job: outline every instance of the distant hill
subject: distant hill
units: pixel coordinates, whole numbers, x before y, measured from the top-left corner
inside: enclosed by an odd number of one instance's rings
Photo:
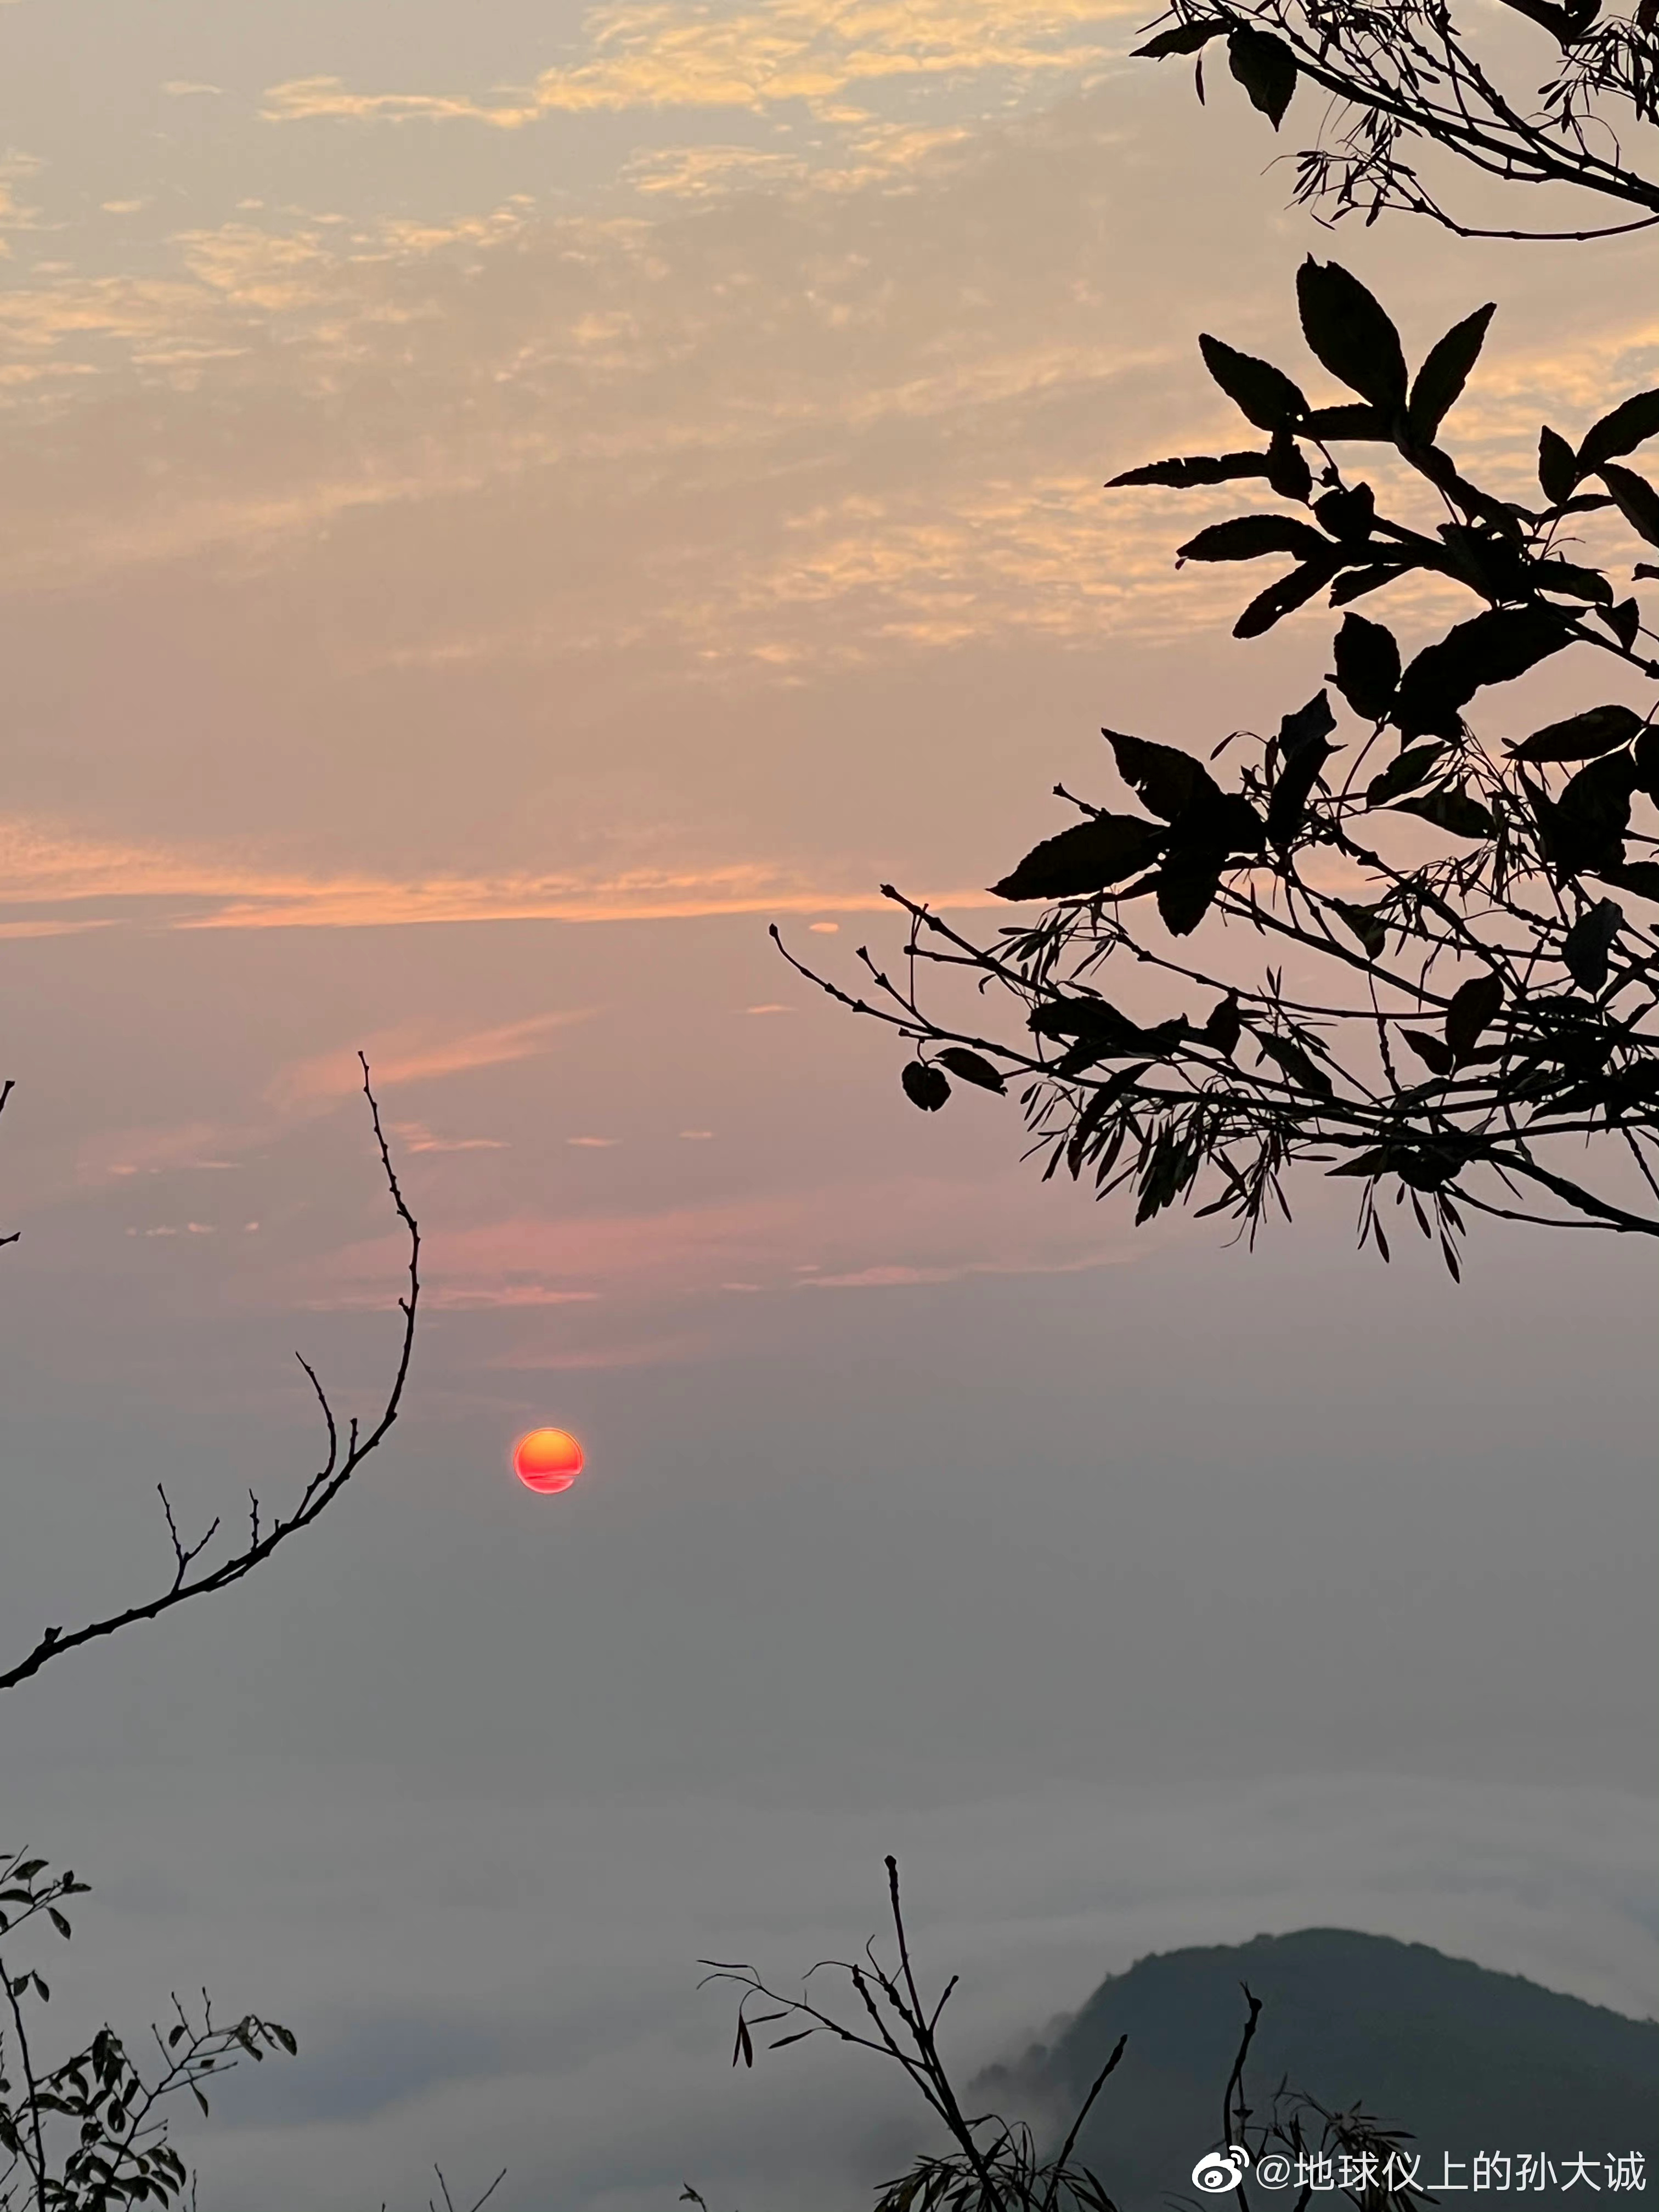
[[[1150,1956],[1103,1983],[1050,2047],[1035,2046],[1016,2064],[994,2069],[975,2085],[975,2099],[1008,2114],[1068,2116],[1120,2034],[1128,2033],[1127,2050],[1087,2124],[1079,2148],[1125,2212],[1148,2212],[1176,2197],[1194,2200],[1190,2167],[1219,2137],[1222,2092],[1246,2014],[1240,1984],[1246,1982],[1264,2004],[1246,2083],[1252,2106],[1262,2107],[1283,2075],[1330,2110],[1360,2105],[1384,2124],[1410,2130],[1430,2186],[1440,2179],[1442,2154],[1468,2161],[1477,2152],[1541,2153],[1557,2160],[1641,2150],[1646,2160],[1644,2195],[1614,2196],[1606,2212],[1637,2212],[1659,2191],[1659,2021],[1638,2021],[1414,1944],[1339,1929],[1309,1929],[1230,1948],[1195,1948]],[[1570,2212],[1591,2195],[1582,2181],[1565,2200]],[[1436,2187],[1443,2208],[1462,2201]]]

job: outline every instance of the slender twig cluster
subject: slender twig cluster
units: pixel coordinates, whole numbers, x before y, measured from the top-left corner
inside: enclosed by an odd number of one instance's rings
[[[70,1630],[48,1626],[24,1657],[0,1673],[0,1691],[12,1687],[37,1674],[52,1658],[143,1620],[153,1620],[195,1598],[227,1589],[243,1579],[324,1513],[385,1438],[398,1418],[413,1354],[420,1290],[421,1232],[402,1193],[370,1082],[368,1063],[360,1054],[363,1094],[368,1103],[374,1139],[392,1203],[407,1240],[406,1289],[397,1303],[404,1323],[392,1378],[377,1413],[366,1427],[353,1415],[343,1430],[313,1366],[296,1354],[321,1413],[326,1439],[325,1456],[292,1508],[264,1524],[258,1497],[250,1489],[249,1534],[242,1547],[191,1573],[220,1528],[218,1516],[193,1544],[182,1540],[166,1489],[158,1484],[174,1568],[166,1589],[154,1597]]]
[[[1423,215],[1460,237],[1589,239],[1659,224],[1659,171],[1647,133],[1659,120],[1659,0],[1640,0],[1628,15],[1603,10],[1601,0],[1502,0],[1503,6],[1540,31],[1553,51],[1543,83],[1518,91],[1496,57],[1492,21],[1477,42],[1457,22],[1449,0],[1176,0],[1139,55],[1156,60],[1193,55],[1200,100],[1207,49],[1221,40],[1231,74],[1277,130],[1302,80],[1327,96],[1318,139],[1297,155],[1295,198],[1328,222],[1358,210],[1369,223],[1389,210]],[[1468,220],[1449,206],[1421,165],[1425,149],[1449,153],[1461,167],[1503,183],[1570,186],[1633,212],[1621,219],[1530,228],[1493,228]],[[1538,63],[1528,52],[1518,65],[1530,71]]]

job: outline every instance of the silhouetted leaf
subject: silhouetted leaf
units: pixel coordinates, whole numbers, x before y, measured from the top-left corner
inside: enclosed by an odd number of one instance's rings
[[[1637,861],[1612,865],[1595,871],[1603,880],[1651,901],[1659,902],[1659,862]]]
[[[1220,788],[1197,760],[1180,750],[1107,728],[1101,732],[1113,750],[1119,775],[1152,811],[1169,823],[1191,807],[1201,793],[1220,799]]]
[[[1446,414],[1456,401],[1478,357],[1496,305],[1489,302],[1455,325],[1432,347],[1413,383],[1407,410],[1409,426],[1415,438],[1431,444]]]
[[[1384,805],[1423,784],[1434,772],[1445,750],[1443,741],[1435,740],[1404,750],[1390,765],[1370,781],[1366,792],[1367,804],[1373,806]]]
[[[1332,906],[1361,944],[1368,957],[1374,961],[1381,957],[1386,945],[1387,930],[1376,908],[1368,908],[1334,899]]]
[[[1627,653],[1632,649],[1641,625],[1640,609],[1635,598],[1628,598],[1608,608],[1599,610],[1601,618]]]
[[[1562,958],[1575,982],[1585,992],[1600,993],[1607,980],[1611,946],[1626,917],[1615,901],[1603,899],[1585,910],[1570,929],[1563,944]]]
[[[1531,763],[1575,762],[1593,759],[1629,742],[1643,726],[1642,717],[1626,706],[1612,704],[1595,708],[1542,728],[1508,749],[1513,758]]]
[[[1389,317],[1366,288],[1337,263],[1319,264],[1310,255],[1298,270],[1297,283],[1302,325],[1310,349],[1330,373],[1377,407],[1390,410],[1404,408],[1408,380],[1399,335]]]
[[[1151,1063],[1144,1061],[1116,1072],[1108,1082],[1094,1091],[1079,1119],[1066,1148],[1066,1164],[1073,1180],[1078,1180],[1089,1143],[1112,1107],[1147,1073]]]
[[[1269,840],[1282,849],[1289,845],[1300,828],[1313,787],[1333,750],[1326,741],[1335,723],[1325,691],[1322,690],[1306,706],[1283,718],[1277,740],[1279,763],[1271,793],[1266,826]]]
[[[1034,1035],[1051,1040],[1079,1039],[1099,1046],[1103,1055],[1114,1052],[1130,1054],[1140,1048],[1143,1033],[1139,1027],[1108,1002],[1097,998],[1059,996],[1040,1002],[1028,1015],[1028,1026]]]
[[[1396,723],[1405,736],[1457,735],[1462,709],[1481,687],[1514,679],[1569,643],[1572,635],[1565,617],[1547,608],[1491,609],[1453,628],[1443,640],[1419,651],[1402,675],[1395,711]]]
[[[1105,489],[1152,485],[1182,489],[1255,477],[1271,477],[1273,472],[1267,453],[1237,453],[1218,456],[1177,457],[1129,470],[1108,481]]]
[[[1156,888],[1159,915],[1172,935],[1185,936],[1195,929],[1216,896],[1224,857],[1220,852],[1200,850],[1170,854],[1159,871]]]
[[[1488,838],[1495,834],[1495,822],[1486,808],[1462,790],[1449,788],[1399,800],[1394,811],[1410,812],[1454,835],[1468,837]]]
[[[1568,781],[1557,802],[1548,843],[1554,863],[1571,873],[1584,868],[1597,872],[1605,866],[1617,866],[1622,860],[1622,840],[1628,829],[1632,799],[1639,773],[1632,755],[1618,752],[1591,762]]]
[[[921,1111],[937,1112],[951,1097],[951,1087],[947,1078],[938,1067],[917,1060],[908,1063],[902,1072],[902,1084],[907,1096]],[[753,2063],[751,2056],[747,2063]]]
[[[1360,568],[1351,569],[1338,578],[1331,591],[1330,604],[1333,608],[1344,605],[1395,580],[1410,571],[1410,562],[1396,561],[1370,563]]]
[[[1387,716],[1401,678],[1401,659],[1397,641],[1389,629],[1355,614],[1346,614],[1334,640],[1335,683],[1352,709],[1366,719],[1379,722]]]
[[[1229,66],[1234,77],[1243,86],[1254,107],[1268,117],[1276,131],[1293,95],[1298,72],[1292,50],[1274,35],[1242,24],[1231,30],[1228,40]]]
[[[1602,470],[1603,463],[1627,453],[1659,432],[1659,388],[1632,396],[1593,425],[1579,445],[1577,464],[1579,476]]]
[[[1326,538],[1310,526],[1293,518],[1263,514],[1237,518],[1206,527],[1177,550],[1177,559],[1211,562],[1249,560],[1276,553],[1291,555],[1301,560],[1327,557],[1331,550]]]
[[[1448,1077],[1452,1073],[1455,1064],[1453,1051],[1443,1041],[1427,1033],[1413,1030],[1402,1030],[1400,1033],[1402,1038],[1437,1076]]]
[[[1341,555],[1332,549],[1317,560],[1310,560],[1270,585],[1251,601],[1233,625],[1232,635],[1243,640],[1262,635],[1288,614],[1306,604],[1330,582],[1341,566]]]
[[[1291,1039],[1280,1036],[1252,1032],[1260,1054],[1275,1061],[1291,1079],[1318,1097],[1329,1097],[1333,1092],[1332,1080],[1312,1060],[1304,1048]]]
[[[1375,498],[1370,484],[1361,483],[1348,489],[1331,489],[1314,502],[1314,511],[1322,528],[1347,547],[1363,544],[1370,538],[1376,519]]]
[[[1310,466],[1293,437],[1282,431],[1273,434],[1267,458],[1267,476],[1271,488],[1279,497],[1304,504],[1310,495],[1313,479]]]
[[[1000,1071],[979,1054],[968,1048],[951,1044],[939,1051],[937,1060],[962,1080],[977,1087],[1001,1095],[1006,1094],[1006,1080]]]
[[[1135,817],[1104,813],[1073,826],[1035,847],[1010,874],[991,887],[994,896],[1018,901],[1086,896],[1126,878],[1152,864],[1162,847],[1164,835],[1156,825]]]
[[[1394,442],[1394,418],[1388,410],[1371,405],[1344,404],[1310,410],[1304,427],[1307,434],[1326,442],[1343,441]]]
[[[1611,605],[1613,595],[1610,583],[1601,571],[1549,557],[1530,563],[1531,580],[1536,588],[1601,605]]]
[[[1206,1042],[1230,1059],[1236,1050],[1243,1028],[1242,1016],[1237,1000],[1230,995],[1218,1002],[1205,1022],[1201,1033]]]
[[[1494,974],[1474,976],[1461,985],[1450,1000],[1445,1021],[1446,1042],[1458,1060],[1463,1060],[1473,1051],[1482,1032],[1488,1027],[1503,1005],[1504,990],[1501,980]]]
[[[1227,27],[1222,21],[1188,21],[1176,25],[1157,35],[1143,46],[1132,50],[1134,57],[1157,59],[1197,52]]]
[[[1571,495],[1580,477],[1575,451],[1565,439],[1546,425],[1540,430],[1537,469],[1540,484],[1547,498],[1555,506],[1563,505]]]
[[[1199,341],[1201,356],[1212,379],[1252,423],[1272,433],[1286,431],[1307,415],[1307,403],[1298,386],[1285,374],[1268,362],[1241,352],[1206,333]]]
[[[1646,542],[1659,546],[1659,492],[1644,477],[1634,471],[1610,463],[1602,465],[1600,473],[1625,520]]]

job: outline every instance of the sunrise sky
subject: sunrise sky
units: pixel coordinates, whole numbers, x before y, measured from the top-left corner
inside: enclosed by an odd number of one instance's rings
[[[1194,350],[1202,328],[1302,369],[1291,281],[1304,252],[1337,253],[1393,304],[1413,354],[1485,298],[1501,302],[1462,449],[1519,493],[1540,418],[1575,434],[1606,398],[1659,381],[1659,291],[1650,244],[1505,251],[1389,226],[1329,239],[1289,201],[1285,150],[1228,81],[1125,60],[1145,11],[1065,0],[662,0],[592,9],[520,0],[14,0],[0,8],[1,1070],[18,1084],[0,1127],[0,1294],[7,1301],[0,1650],[166,1578],[156,1480],[202,1516],[304,1479],[316,1438],[294,1349],[366,1407],[390,1350],[399,1255],[356,1084],[364,1050],[428,1246],[428,1319],[406,1422],[338,1514],[243,1595],[56,1666],[0,1708],[9,1831],[92,1880],[64,2008],[119,2005],[135,2030],[178,1984],[290,2021],[302,2056],[191,2138],[223,2212],[422,2201],[432,2158],[465,2178],[512,2169],[503,2206],[647,2212],[690,2180],[749,2212],[844,2202],[889,2155],[880,2088],[814,2045],[733,2083],[721,2004],[694,1990],[700,1953],[803,1965],[874,1924],[884,1850],[903,1852],[930,1944],[969,1974],[964,2049],[994,2056],[1142,1951],[1323,1922],[1409,1936],[1638,2012],[1653,1988],[1645,1675],[1654,1410],[1651,1260],[1596,1239],[1486,1237],[1461,1293],[1409,1250],[1390,1273],[1353,1255],[1349,1207],[1318,1194],[1253,1258],[1184,1219],[1145,1230],[1021,1169],[1012,1109],[976,1096],[916,1115],[888,1043],[813,999],[770,949],[768,921],[831,969],[891,938],[881,880],[966,905],[1057,821],[1050,787],[1107,792],[1101,722],[1203,746],[1316,687],[1325,663],[1316,612],[1249,647],[1225,635],[1239,581],[1174,571],[1176,536],[1225,506],[1101,489],[1116,469],[1235,434]],[[589,1470],[567,1496],[532,1498],[506,1468],[513,1438],[544,1422],[580,1436]]]

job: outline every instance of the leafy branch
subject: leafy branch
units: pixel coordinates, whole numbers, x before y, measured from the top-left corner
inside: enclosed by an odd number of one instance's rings
[[[1624,399],[1572,441],[1546,425],[1539,436],[1537,502],[1509,501],[1471,481],[1440,438],[1479,356],[1494,309],[1486,305],[1448,331],[1411,375],[1397,329],[1377,300],[1343,267],[1308,259],[1297,276],[1299,319],[1310,353],[1353,397],[1316,403],[1284,370],[1206,335],[1205,365],[1266,445],[1132,468],[1115,485],[1184,489],[1259,480],[1279,505],[1205,526],[1178,547],[1177,562],[1289,562],[1237,616],[1232,635],[1251,640],[1322,596],[1335,610],[1413,577],[1480,603],[1408,659],[1383,623],[1344,611],[1325,685],[1265,733],[1231,732],[1211,750],[1241,761],[1231,789],[1193,751],[1106,729],[1119,778],[1142,811],[1112,811],[1057,789],[1081,817],[1033,848],[992,890],[1043,911],[983,942],[889,884],[883,890],[908,919],[904,969],[896,980],[860,948],[866,988],[856,994],[785,954],[834,1000],[914,1042],[902,1086],[919,1109],[939,1111],[958,1083],[1001,1096],[1016,1085],[1032,1152],[1105,1194],[1132,1187],[1139,1223],[1179,1201],[1232,1218],[1252,1239],[1297,1164],[1360,1182],[1359,1240],[1390,1255],[1380,1201],[1391,1191],[1457,1273],[1468,1213],[1659,1236],[1659,967],[1653,927],[1630,909],[1659,904],[1659,840],[1635,805],[1659,800],[1659,641],[1631,586],[1659,579],[1659,565],[1590,561],[1577,535],[1588,517],[1659,549],[1659,490],[1627,459],[1659,431],[1659,390]],[[1466,719],[1476,700],[1577,647],[1645,702],[1606,699],[1499,745]],[[946,979],[975,986],[971,1021],[922,989]],[[1438,517],[1386,512],[1383,472]],[[1018,1034],[981,1027],[988,1001],[1018,1016]],[[1101,988],[1115,963],[1137,1002],[1132,1010]],[[1339,456],[1357,447],[1384,465],[1370,480]],[[1232,957],[1242,933],[1265,949],[1253,970]]]

